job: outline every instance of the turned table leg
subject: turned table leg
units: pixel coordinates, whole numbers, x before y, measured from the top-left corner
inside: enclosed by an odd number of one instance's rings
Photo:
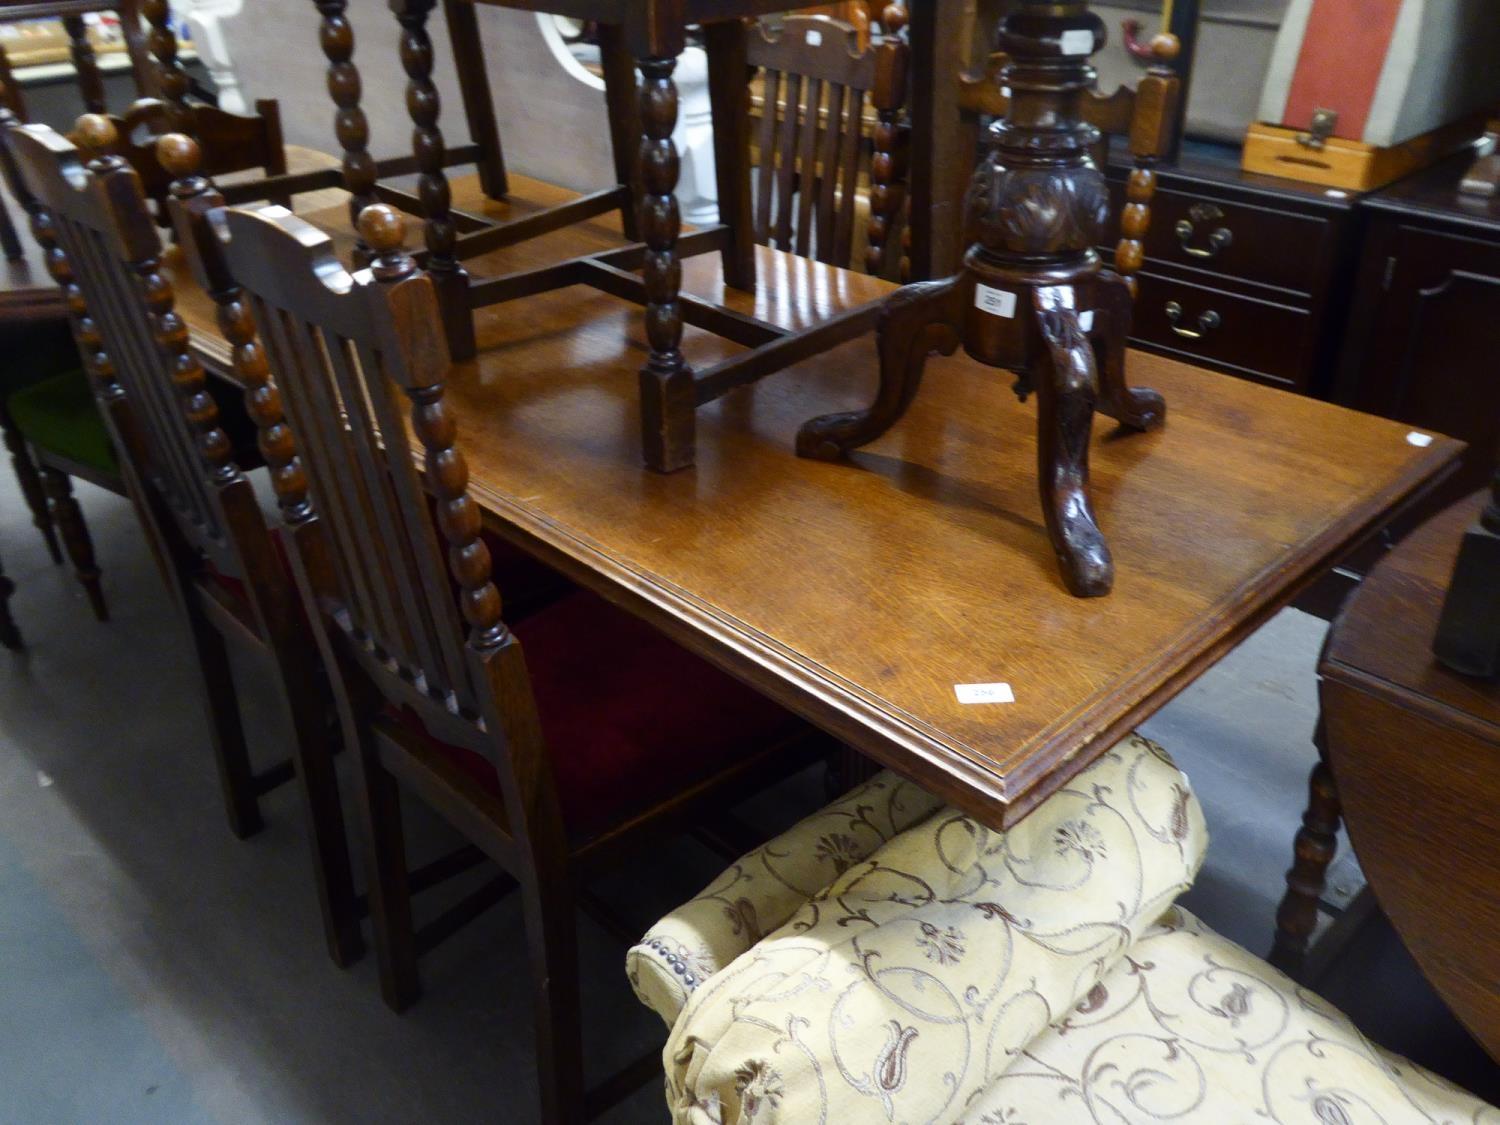
[[[43,480],[53,515],[79,582],[83,587],[95,616],[101,622],[108,620],[108,612],[101,585],[101,573],[96,563],[92,541],[80,509],[73,494],[71,481],[65,473],[47,467],[43,472]]]
[[[320,15],[320,44],[328,64],[326,75],[327,89],[336,107],[335,131],[342,150],[343,187],[349,192],[350,225],[358,232],[358,215],[368,206],[376,202],[376,162],[368,151],[369,127],[361,105],[361,78],[353,57],[355,41],[352,27],[346,15],[347,0],[312,0]],[[354,265],[363,267],[369,263],[372,252],[361,236],[357,236],[352,255]]]
[[[0,564],[0,647],[18,651],[23,647],[22,638],[9,610],[9,600],[14,592],[14,584],[5,574]]]
[[[639,94],[643,134],[639,159],[643,190],[640,212],[640,231],[647,248],[643,271],[647,301],[645,311],[650,358],[640,373],[640,402],[644,459],[649,468],[668,473],[692,465],[695,458],[696,401],[693,374],[681,351],[683,321],[679,298],[682,267],[675,251],[681,224],[676,192],[680,161],[672,135],[678,115],[678,97],[673,75],[676,57],[652,57],[637,60],[642,79]]]
[[[425,242],[428,253],[427,272],[437,292],[450,354],[457,361],[472,359],[477,350],[472,312],[468,302],[468,274],[455,255],[456,227],[451,208],[451,190],[444,170],[445,144],[439,124],[441,98],[432,78],[433,48],[426,24],[437,0],[392,0],[391,7],[401,28],[400,57],[408,79],[405,98],[413,125],[412,146],[418,169],[418,195],[423,209]]]
[[[32,515],[34,525],[41,534],[54,563],[61,563],[62,556],[56,530],[39,472],[24,438],[14,423],[4,402],[0,400],[0,433],[11,456],[14,471],[24,499]]]
[[[1310,775],[1308,805],[1294,842],[1294,861],[1286,876],[1287,890],[1277,911],[1275,943],[1270,959],[1271,963],[1295,978],[1300,976],[1306,961],[1311,937],[1317,925],[1319,906],[1326,884],[1327,872],[1337,853],[1337,835],[1341,822],[1341,805],[1334,777],[1328,764],[1324,729],[1321,720],[1315,736],[1320,759]]]

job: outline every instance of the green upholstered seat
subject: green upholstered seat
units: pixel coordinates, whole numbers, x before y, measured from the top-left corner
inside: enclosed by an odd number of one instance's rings
[[[75,369],[43,380],[10,394],[7,400],[11,416],[21,433],[33,446],[111,476],[119,473],[114,451],[84,371]]]

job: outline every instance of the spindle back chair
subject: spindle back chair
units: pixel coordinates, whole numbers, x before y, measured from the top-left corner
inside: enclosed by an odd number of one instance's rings
[[[196,142],[201,153],[201,174],[210,178],[253,169],[261,170],[262,178],[286,176],[288,167],[277,100],[257,99],[254,114],[237,114],[197,101],[178,108],[161,99],[145,98],[134,102],[122,117],[112,117],[119,138],[116,151],[128,161],[139,177],[146,196],[161,209],[158,218],[164,220],[166,203],[174,177],[157,159],[158,139],[172,133],[186,134]],[[274,188],[267,198],[290,207],[290,196]]]
[[[88,39],[86,16],[102,12],[114,12],[118,17],[138,97],[152,96],[160,91],[156,67],[148,50],[148,39],[141,22],[142,9],[140,0],[24,0],[0,6],[0,22],[11,23],[22,21],[58,19],[69,37],[70,57],[85,111],[91,113],[108,113],[103,76],[95,49]],[[21,86],[14,80],[12,61],[0,42],[0,80],[4,85],[4,102],[21,121],[28,120],[27,106]]]
[[[375,254],[368,268],[352,274],[338,261],[330,237],[279,207],[229,208],[213,221],[230,271],[248,294],[299,447],[299,514],[289,521],[295,565],[335,687],[349,745],[357,748],[370,863],[370,906],[386,1003],[399,1010],[417,999],[417,954],[513,888],[522,894],[532,966],[544,1121],[582,1121],[585,1107],[573,906],[581,877],[602,864],[627,862],[646,841],[808,759],[819,743],[786,713],[592,595],[575,593],[511,627],[507,622],[445,393],[450,365],[435,285],[403,249],[405,224],[395,209],[375,204],[361,215],[360,232]],[[399,804],[402,786],[423,798],[507,872],[421,930],[414,927]],[[608,701],[627,698],[658,721],[628,733]],[[579,774],[584,744],[614,745],[621,759],[596,760]],[[619,1074],[588,1105],[592,1112],[631,1088]],[[718,724],[693,746],[683,724]],[[648,1057],[621,1073],[642,1081],[653,1065]],[[594,805],[582,805],[576,795],[592,786]]]
[[[857,27],[822,16],[785,16],[774,29],[768,22],[757,23],[748,36],[747,61],[760,72],[761,110],[758,126],[754,226],[755,241],[844,268],[851,266],[861,184],[869,182],[867,247],[862,267],[872,274],[895,276],[899,273],[899,238],[909,126],[903,116],[907,93],[908,47],[899,34],[905,23],[904,8],[890,7],[881,41],[861,51]],[[872,150],[867,153],[865,122],[867,104],[877,114]]]
[[[162,245],[136,171],[116,152],[119,140],[108,116],[85,115],[75,133],[94,156],[86,161],[72,143],[44,125],[11,126],[8,148],[38,205],[33,224],[55,278],[64,289],[81,355],[121,460],[125,482],[195,646],[230,828],[241,839],[263,827],[258,796],[298,775],[315,848],[318,889],[330,953],[341,965],[358,956],[361,944],[330,744],[329,709],[307,625],[250,481],[233,459],[233,448],[175,305],[173,285],[161,268]],[[292,760],[255,773],[248,754],[226,642],[230,637],[268,652],[291,714],[294,736]],[[252,413],[266,407],[253,387],[246,396]]]
[[[1171,65],[1181,51],[1177,37],[1163,32],[1150,40],[1151,64],[1135,89],[1123,86],[1108,96],[1095,90],[1085,91],[1081,107],[1084,120],[1100,131],[1101,139],[1094,158],[1102,169],[1110,136],[1126,138],[1134,165],[1126,184],[1126,204],[1120,216],[1121,238],[1115,250],[1115,270],[1136,291],[1135,277],[1144,262],[1144,238],[1150,224],[1150,205],[1156,190],[1156,168],[1174,149],[1182,81]],[[979,157],[981,118],[1001,118],[1009,108],[1003,74],[1008,61],[1004,53],[991,54],[983,74],[961,75],[959,101],[965,127],[972,140],[967,149]]]
[[[69,39],[71,60],[85,111],[95,113],[107,112],[103,75],[93,46],[89,41],[85,16],[98,12],[115,12],[119,18],[138,97],[145,97],[158,91],[156,73],[141,26],[139,0],[24,0],[0,7],[0,22],[11,23],[23,21],[59,19]],[[29,119],[24,92],[14,76],[13,61],[0,41],[0,100],[21,122]],[[0,247],[9,261],[20,260],[24,253],[7,207],[0,200]]]

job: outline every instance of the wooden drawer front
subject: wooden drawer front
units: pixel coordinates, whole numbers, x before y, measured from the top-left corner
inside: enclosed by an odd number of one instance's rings
[[[1146,240],[1146,255],[1151,259],[1211,272],[1242,281],[1306,293],[1315,291],[1334,231],[1328,219],[1159,189],[1152,203],[1151,225]]]
[[[1140,277],[1132,336],[1141,342],[1263,381],[1302,390],[1307,379],[1309,360],[1316,341],[1310,314],[1303,310],[1143,273]],[[1174,321],[1169,307],[1175,304],[1180,309]]]

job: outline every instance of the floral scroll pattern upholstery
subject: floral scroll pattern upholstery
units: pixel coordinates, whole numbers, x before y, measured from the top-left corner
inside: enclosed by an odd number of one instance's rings
[[[1366,1041],[1342,1013],[1177,907],[1153,926],[1078,1004],[1017,1054],[1004,1074],[993,1080],[962,1118],[963,1125],[1014,1125],[1061,1122],[1137,1125],[1162,1121],[1204,1123],[1262,1122],[1273,1125],[1500,1125],[1500,1112],[1400,1057],[1385,1052]]]
[[[994,831],[949,808],[940,809],[851,865],[772,932],[692,991],[664,1049],[668,1098],[675,1121],[695,1125],[739,1123],[951,1122],[957,1120],[1034,1038],[1094,988],[1195,877],[1208,835],[1186,779],[1160,748],[1135,735],[1118,744],[1009,832]]]
[[[693,989],[781,926],[822,889],[896,835],[924,821],[944,805],[923,789],[884,770],[869,780],[738,861],[695,898],[658,922],[627,955],[627,974],[638,997],[672,1027]]]

